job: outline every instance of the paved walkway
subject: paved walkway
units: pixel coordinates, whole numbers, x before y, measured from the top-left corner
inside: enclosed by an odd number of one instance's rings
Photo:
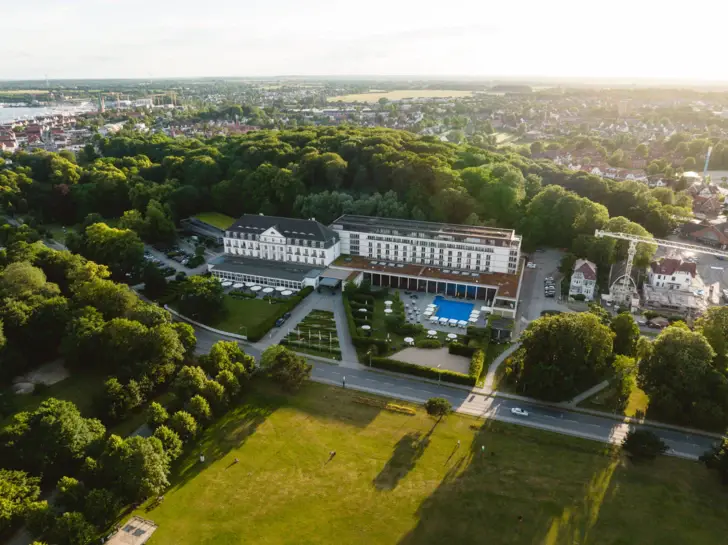
[[[484,384],[484,390],[492,391],[496,372],[498,368],[503,362],[508,357],[516,351],[522,345],[519,343],[514,343],[514,344],[498,356],[491,364],[488,369]]]
[[[357,353],[349,335],[345,312],[341,296],[338,292],[331,294],[327,291],[321,294],[315,291],[309,295],[292,311],[291,316],[282,327],[272,329],[265,338],[252,345],[261,351],[272,345],[277,344],[291,331],[295,330],[297,325],[313,310],[321,310],[333,312],[342,356],[342,365],[349,366],[358,366]]]
[[[413,348],[406,348],[392,355],[391,358],[396,360],[437,369],[438,365],[443,369],[465,374],[469,374],[470,359],[466,357],[450,354],[448,348],[444,347],[436,349]]]
[[[584,400],[601,391],[606,388],[609,384],[609,380],[605,380],[575,397],[567,404],[575,406]]]

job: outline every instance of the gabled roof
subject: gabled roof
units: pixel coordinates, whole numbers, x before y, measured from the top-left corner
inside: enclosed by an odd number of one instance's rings
[[[239,232],[259,235],[272,227],[276,229],[280,234],[287,238],[327,242],[335,242],[338,238],[338,234],[331,229],[314,220],[309,220],[272,216],[245,214],[226,231]]]
[[[672,275],[678,272],[687,273],[694,277],[697,275],[697,264],[695,263],[685,262],[681,260],[672,258],[664,258],[659,261],[652,262],[650,266],[654,274]]]
[[[584,278],[587,280],[596,280],[597,276],[596,271],[596,265],[588,260],[579,259],[575,262],[573,272],[575,273],[579,272],[583,274]]]

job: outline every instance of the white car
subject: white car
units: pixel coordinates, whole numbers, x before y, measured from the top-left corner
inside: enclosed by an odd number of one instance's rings
[[[528,417],[529,415],[528,411],[525,410],[517,407],[511,409],[511,413],[517,416],[519,416]]]
[[[537,268],[537,265],[533,262],[528,262],[527,264],[527,268],[533,269]]]

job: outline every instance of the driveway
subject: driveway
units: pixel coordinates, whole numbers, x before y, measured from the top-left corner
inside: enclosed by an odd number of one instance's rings
[[[184,272],[189,276],[202,274],[207,272],[207,262],[193,269],[190,269],[178,262],[168,257],[164,253],[157,250],[149,245],[145,245],[145,251],[148,252],[156,258],[160,260],[164,265],[174,268],[178,272]]]
[[[558,285],[561,275],[558,270],[559,265],[564,253],[555,249],[548,249],[543,251],[533,252],[529,257],[529,261],[535,263],[536,269],[526,268],[523,275],[521,294],[521,301],[517,318],[522,318],[529,321],[539,318],[543,310],[557,310],[563,312],[570,312],[569,308],[558,299],[559,292]],[[553,298],[544,297],[544,279],[549,276],[553,277],[557,286],[557,297]]]

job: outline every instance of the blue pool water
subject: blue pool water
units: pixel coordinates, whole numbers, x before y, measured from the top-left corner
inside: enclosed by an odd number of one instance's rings
[[[433,302],[437,307],[436,314],[439,318],[444,318],[468,321],[475,304],[447,300],[440,296],[436,296]]]

